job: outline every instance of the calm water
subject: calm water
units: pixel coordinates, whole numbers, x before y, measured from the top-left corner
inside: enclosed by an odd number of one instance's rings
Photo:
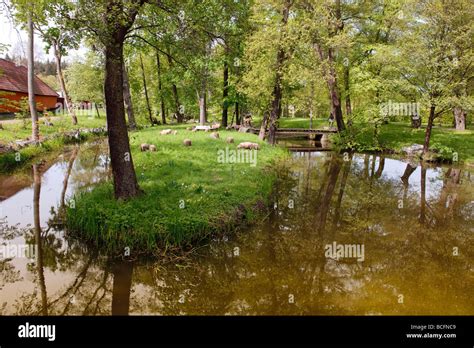
[[[97,144],[71,148],[55,161],[31,168],[18,175],[0,177],[0,217],[0,242],[7,246],[39,245],[33,257],[0,257],[0,314],[73,315],[148,314],[277,314],[302,315],[401,314],[474,314],[472,291],[474,286],[473,251],[474,217],[474,174],[465,168],[435,167],[429,168],[392,159],[369,155],[338,156],[330,152],[294,152],[292,158],[280,168],[273,199],[275,203],[269,217],[259,225],[211,242],[193,254],[170,260],[116,260],[86,247],[55,227],[53,216],[77,189],[90,189],[94,183],[110,177],[105,145]],[[344,249],[342,254],[328,254],[329,246]]]

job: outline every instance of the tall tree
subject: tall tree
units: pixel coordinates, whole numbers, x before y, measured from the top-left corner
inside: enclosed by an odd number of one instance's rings
[[[41,226],[40,211],[41,178],[41,174],[40,169],[38,164],[32,165],[34,182],[33,187],[33,206],[34,224],[34,228],[35,244],[37,248],[36,259],[36,266],[38,274],[38,279],[41,292],[41,311],[42,315],[48,315],[48,311],[47,294],[46,286],[44,274],[44,256],[42,230]]]
[[[417,88],[422,96],[423,101],[427,106],[429,113],[425,134],[423,153],[424,158],[428,155],[434,120],[445,112],[453,109],[453,100],[456,96],[455,91],[465,85],[472,76],[472,20],[472,11],[466,10],[473,7],[466,0],[454,0],[449,2],[442,0],[424,0],[416,3],[413,8],[417,19],[405,34],[402,43],[402,52],[408,59],[400,64],[401,73],[405,80]]]
[[[27,18],[28,40],[27,61],[28,59],[28,97],[29,107],[31,115],[32,121],[32,139],[35,143],[39,143],[39,132],[38,115],[36,103],[35,92],[34,56],[34,33],[33,10],[33,6],[32,4],[28,10]]]
[[[86,30],[92,40],[98,40],[104,49],[105,65],[105,74],[104,89],[108,134],[108,139],[113,179],[115,198],[120,199],[128,199],[136,196],[141,193],[134,168],[125,116],[123,92],[123,50],[125,40],[140,10],[144,4],[146,0],[106,0],[102,2],[92,2],[84,0],[78,0],[76,4],[75,10],[70,19],[79,29]]]
[[[182,106],[180,102],[178,90],[176,83],[173,80],[172,85],[172,92],[174,101],[176,120],[177,118],[177,123],[182,123],[184,119],[184,115],[182,111]],[[170,68],[173,68],[173,60],[168,50],[167,58]]]
[[[64,100],[66,108],[71,118],[74,125],[77,125],[78,121],[70,95],[65,81],[63,69],[63,58],[67,53],[69,49],[78,49],[81,38],[81,31],[73,28],[67,20],[63,20],[62,14],[72,11],[72,3],[65,0],[51,0],[43,2],[44,6],[43,13],[36,16],[38,19],[35,26],[46,45],[46,53],[52,48],[56,64],[56,73]]]
[[[145,97],[148,114],[151,125],[155,124],[154,123],[149,97],[148,92],[147,83],[146,79],[144,66],[142,57],[141,52],[139,55],[140,65],[142,77],[143,86]]]
[[[158,76],[158,92],[160,100],[160,106],[161,112],[162,124],[166,124],[166,111],[163,92],[162,81],[162,73],[161,68],[160,55],[159,51],[156,51],[157,74]]]
[[[227,127],[228,123],[228,112],[229,104],[228,106],[229,86],[229,69],[227,60],[224,60],[223,67],[223,95],[222,112],[222,116],[221,123],[223,127]]]
[[[140,191],[135,173],[125,118],[124,102],[122,89],[123,83],[123,47],[127,31],[131,28],[140,8],[143,4],[144,0],[136,0],[128,1],[126,6],[122,0],[107,0],[103,19],[105,26],[102,38],[105,49],[105,95],[109,145],[114,183],[115,195],[117,199],[127,199],[139,195]]]
[[[331,113],[335,120],[339,131],[345,130],[345,124],[343,118],[341,101],[336,66],[337,53],[334,45],[342,35],[344,27],[344,23],[342,15],[342,9],[341,0],[325,0],[320,3],[315,4],[308,7],[313,14],[316,15],[316,20],[327,25],[323,28],[317,28],[313,33],[313,42],[314,48],[321,62],[324,76],[328,87],[330,97]]]
[[[268,142],[273,145],[276,143],[277,120],[281,115],[282,93],[283,66],[286,60],[288,59],[286,49],[281,42],[285,40],[286,27],[288,23],[290,9],[293,3],[293,0],[285,0],[282,9],[281,30],[280,28],[281,35],[280,35],[275,67],[275,78],[272,96],[271,108],[269,115],[269,121]]]

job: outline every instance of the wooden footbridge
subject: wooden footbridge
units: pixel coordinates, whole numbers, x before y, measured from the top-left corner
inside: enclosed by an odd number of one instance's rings
[[[313,140],[319,140],[325,135],[337,133],[337,128],[315,129],[289,128],[279,128],[276,132],[277,136],[282,137],[298,137],[305,138]],[[259,134],[260,129],[252,127],[248,131],[254,134]]]

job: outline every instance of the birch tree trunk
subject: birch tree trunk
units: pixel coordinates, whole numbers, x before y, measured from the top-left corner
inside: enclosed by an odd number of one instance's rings
[[[66,107],[66,108],[72,119],[73,125],[78,125],[78,120],[72,102],[67,90],[64,78],[62,67],[62,55],[58,46],[58,42],[54,41],[53,44],[53,49],[56,62],[57,74]]]
[[[27,53],[28,69],[27,67],[28,74],[27,78],[28,82],[28,98],[29,106],[32,122],[32,139],[35,143],[39,143],[39,133],[38,114],[36,106],[36,102],[34,86],[35,77],[34,72],[34,34],[32,14],[30,9],[30,11],[28,14],[28,44]]]
[[[455,123],[455,129],[458,130],[465,130],[466,128],[466,117],[464,110],[460,107],[456,106],[458,107],[454,107],[453,111]]]
[[[134,115],[133,107],[130,88],[129,80],[128,76],[128,72],[124,62],[123,67],[123,94],[125,106],[128,118],[129,128],[133,130],[134,129],[136,129],[136,123]]]
[[[161,112],[162,124],[166,124],[166,112],[164,99],[162,87],[161,72],[161,65],[159,52],[157,50],[156,55],[157,66],[158,82],[158,89],[160,100],[160,106]]]

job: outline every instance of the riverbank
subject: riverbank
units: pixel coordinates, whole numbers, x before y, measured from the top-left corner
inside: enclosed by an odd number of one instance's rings
[[[425,128],[414,129],[408,124],[395,122],[391,122],[380,126],[378,139],[374,139],[374,129],[373,125],[361,124],[354,124],[351,135],[344,139],[339,146],[347,146],[352,150],[358,152],[386,152],[393,153],[405,156],[404,148],[416,144],[422,145],[424,142],[425,132]],[[474,130],[470,129],[463,131],[457,131],[452,128],[437,126],[433,126],[432,135],[430,143],[430,149],[435,150],[439,161],[454,162],[467,165],[474,165]]]
[[[134,199],[124,202],[115,201],[111,182],[99,184],[91,192],[82,192],[74,197],[74,204],[67,209],[67,229],[73,235],[95,245],[114,251],[129,247],[132,253],[137,250],[141,252],[153,252],[159,249],[178,246],[184,248],[194,246],[213,235],[226,232],[262,217],[267,211],[268,199],[276,176],[272,167],[280,159],[289,155],[284,148],[268,146],[265,142],[258,141],[257,135],[227,131],[219,131],[220,139],[212,139],[209,132],[193,132],[179,128],[176,135],[159,135],[163,127],[153,127],[131,133],[130,137],[133,159],[140,187],[144,190],[144,194]],[[258,151],[241,150],[240,154],[246,153],[253,155],[238,163],[232,163],[232,154],[239,156],[237,144],[247,141],[259,143],[260,147]],[[157,152],[140,152],[140,146],[143,142],[157,146]],[[183,146],[184,139],[190,139],[193,144],[189,147]],[[226,143],[226,137],[234,137],[234,143]]]
[[[41,145],[35,146],[29,145],[31,134],[31,121],[25,128],[21,120],[1,121],[2,128],[0,130],[0,173],[8,173],[20,168],[29,163],[34,159],[62,149],[67,144],[90,140],[93,136],[104,134],[105,116],[101,118],[85,116],[78,116],[78,125],[73,125],[69,116],[54,117],[48,125],[45,118],[41,118],[39,124]]]
[[[402,122],[391,122],[380,126],[377,141],[374,137],[374,128],[373,124],[355,122],[350,132],[346,132],[345,137],[335,136],[334,143],[336,150],[344,151],[348,150],[356,152],[369,153],[387,153],[398,154],[404,157],[403,148],[415,144],[423,145],[425,133],[425,125],[418,129],[413,129],[410,124]],[[454,128],[436,123],[433,127],[430,147],[435,150],[440,154],[440,160],[450,162],[455,157],[454,153],[457,153],[457,163],[474,166],[474,128],[471,124],[466,131],[456,131]],[[281,118],[279,121],[279,128],[298,128],[309,129],[310,123],[309,118]],[[327,119],[315,118],[312,122],[312,129],[321,128],[330,126]],[[260,120],[257,118],[254,123],[255,128],[259,126]]]

